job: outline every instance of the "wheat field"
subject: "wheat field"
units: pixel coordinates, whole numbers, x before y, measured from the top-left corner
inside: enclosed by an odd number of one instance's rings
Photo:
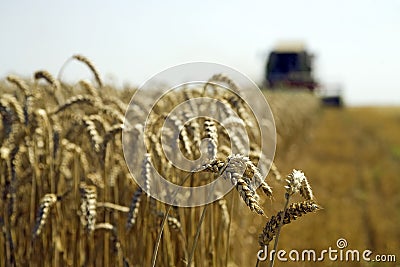
[[[0,145],[0,189],[2,194],[0,221],[2,232],[0,239],[0,266],[251,266],[268,264],[257,262],[257,251],[263,246],[276,245],[282,227],[282,241],[287,244],[286,225],[308,213],[312,213],[322,208],[316,201],[311,187],[315,178],[307,179],[309,173],[301,166],[290,166],[280,154],[295,155],[298,141],[305,139],[318,118],[321,108],[315,96],[306,92],[270,92],[265,94],[274,114],[278,144],[278,164],[272,164],[270,173],[265,181],[256,165],[264,159],[260,155],[260,142],[256,119],[243,101],[235,95],[214,87],[209,90],[204,88],[186,89],[167,95],[157,103],[148,119],[148,128],[144,124],[128,125],[123,122],[128,103],[135,89],[118,90],[102,82],[101,76],[92,62],[84,56],[76,55],[70,59],[86,64],[93,74],[94,83],[83,80],[70,85],[44,70],[35,72],[32,79],[22,79],[16,76],[9,76],[0,83]],[[161,129],[167,113],[183,101],[209,93],[224,104],[219,119],[201,118],[184,122],[186,114],[171,119],[174,125],[180,125],[182,130],[170,141],[171,149],[179,148],[189,160],[201,157],[200,144],[205,137],[207,160],[197,172],[185,172],[172,166],[162,150]],[[198,186],[208,183],[220,175],[234,187],[226,196],[205,206],[186,208],[168,205],[156,200],[149,194],[152,176],[150,165],[177,185]],[[240,152],[242,144],[239,136],[230,136],[218,121],[231,118],[227,108],[234,110],[242,120],[250,140],[249,155],[232,153],[231,141]],[[122,135],[123,130],[135,134],[145,133],[146,152],[136,151],[135,138],[129,139],[132,158],[124,159]],[[139,187],[128,168],[126,160],[141,167],[136,171],[146,183],[144,187]],[[214,75],[211,80],[235,87],[234,82],[224,75]],[[138,102],[135,108],[139,117],[141,108]],[[303,168],[304,173],[292,168]],[[232,120],[232,128],[238,123]],[[299,226],[303,222],[293,222]]]

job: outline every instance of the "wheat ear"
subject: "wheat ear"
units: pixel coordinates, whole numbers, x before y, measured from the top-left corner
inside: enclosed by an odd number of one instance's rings
[[[235,93],[239,93],[240,91],[240,90],[237,84],[230,78],[228,76],[221,73],[220,74],[216,74],[211,77],[208,81],[208,83],[215,82],[221,82],[227,84],[229,89],[233,90]]]
[[[97,200],[97,190],[95,186],[93,186],[87,185],[83,183],[80,185],[81,201],[81,222],[87,232],[87,233],[91,234],[95,229],[96,222],[96,218],[97,212],[96,214]]]
[[[83,118],[83,122],[85,126],[87,131],[89,134],[91,143],[93,147],[96,152],[100,152],[101,145],[103,141],[103,139],[99,134],[96,128],[96,127],[95,123],[91,120],[90,120],[88,116],[84,116]]]
[[[177,218],[170,215],[168,215],[167,218],[167,222],[170,228],[171,228],[176,231],[180,231],[181,229],[181,224],[179,220]],[[161,219],[165,216],[164,212],[161,212],[161,211],[157,213],[158,218],[162,218]]]
[[[285,196],[286,201],[284,206],[283,213],[280,217],[274,230],[276,234],[273,250],[276,251],[280,235],[281,227],[285,224],[285,216],[288,210],[292,207],[297,207],[300,213],[306,209],[301,209],[293,204],[289,206],[289,202],[292,195],[302,190],[304,186],[304,181],[306,178],[303,172],[298,170],[293,169],[293,171],[288,175],[286,180],[287,184],[285,187],[286,191]],[[275,258],[275,254],[270,261],[270,267],[274,267]],[[319,206],[311,206],[311,209],[318,207]],[[286,222],[289,224],[290,220],[287,220]],[[291,210],[296,213],[296,210]],[[295,216],[293,219],[297,218]]]
[[[314,200],[314,196],[310,185],[305,175],[301,183],[301,186],[299,192],[302,197],[306,200]]]
[[[76,95],[66,100],[64,104],[58,106],[56,110],[52,112],[52,113],[56,114],[70,107],[75,104],[86,103],[90,104],[92,106],[96,106],[96,104],[98,101],[99,100],[90,95]]]
[[[138,187],[133,196],[132,199],[129,210],[127,224],[127,228],[129,229],[133,226],[135,225],[136,221],[139,211],[140,206],[141,198],[143,192],[141,188],[142,187]]]
[[[79,83],[89,94],[96,98],[100,97],[99,96],[97,89],[93,87],[93,86],[90,82],[83,80],[82,79]]]
[[[86,57],[82,55],[78,54],[74,55],[73,54],[72,58],[77,60],[83,63],[89,67],[89,68],[92,72],[99,87],[103,87],[103,83],[101,79],[100,75],[96,67],[91,60],[90,60]]]
[[[207,138],[207,159],[211,161],[215,159],[217,155],[218,141],[218,135],[217,128],[213,120],[209,119],[204,120],[204,124],[205,138]]]
[[[25,97],[29,96],[30,95],[30,91],[28,85],[25,83],[26,82],[19,77],[14,75],[8,75],[6,79],[7,79],[7,81],[15,85],[23,92]]]
[[[54,90],[58,90],[60,88],[60,84],[58,80],[53,77],[48,71],[44,70],[39,70],[34,73],[34,79],[36,80],[43,79],[47,82],[52,86]]]
[[[261,215],[265,214],[263,210],[260,206],[258,202],[259,197],[255,191],[255,189],[251,180],[243,175],[246,173],[246,169],[250,166],[249,159],[241,155],[230,155],[225,163],[221,167],[221,162],[215,160],[213,163],[206,165],[206,171],[212,171],[214,172],[218,169],[218,173],[222,175],[222,177],[230,181],[236,188],[239,194],[250,210],[255,212]],[[256,168],[255,166],[250,168]]]
[[[15,114],[19,122],[22,124],[25,122],[25,118],[24,111],[22,107],[16,98],[12,95],[8,94],[5,94],[1,96],[0,101],[0,108],[3,109],[7,109],[7,107],[12,107]]]
[[[36,223],[33,232],[33,236],[34,238],[41,234],[42,230],[46,223],[52,207],[56,202],[58,197],[54,194],[46,194],[40,201],[40,205],[37,214],[36,219]]]
[[[298,203],[293,203],[284,211],[280,211],[275,215],[271,217],[271,218],[266,224],[262,232],[259,237],[259,243],[261,247],[267,246],[277,233],[278,228],[279,230],[279,225],[282,219],[283,226],[284,225],[288,224],[305,214],[317,211],[317,210],[322,209],[317,204],[311,201],[306,201]]]

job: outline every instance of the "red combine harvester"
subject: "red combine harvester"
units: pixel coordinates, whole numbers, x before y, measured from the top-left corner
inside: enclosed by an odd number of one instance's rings
[[[320,85],[316,81],[313,74],[313,63],[314,55],[308,51],[303,43],[299,42],[286,42],[284,43],[279,43],[269,54],[265,69],[265,75],[264,86],[272,90],[281,89],[298,90],[305,89],[314,92],[321,98],[323,104],[333,106],[343,106],[341,91],[336,89],[333,91],[325,89]]]

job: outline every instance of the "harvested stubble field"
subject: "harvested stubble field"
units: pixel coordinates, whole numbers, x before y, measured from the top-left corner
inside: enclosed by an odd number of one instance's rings
[[[34,81],[25,81],[13,76],[1,82],[0,125],[1,156],[0,161],[0,224],[2,231],[0,238],[0,266],[153,266],[255,266],[260,245],[269,243],[275,236],[281,224],[288,224],[301,215],[318,210],[321,205],[324,209],[282,228],[278,248],[289,249],[313,248],[320,250],[334,245],[339,237],[346,238],[352,247],[361,249],[368,248],[378,253],[397,253],[399,248],[399,203],[399,143],[395,133],[399,131],[399,110],[377,113],[369,109],[322,110],[314,96],[304,92],[286,93],[278,92],[265,94],[274,113],[278,140],[275,164],[259,191],[264,195],[258,195],[251,180],[258,180],[258,171],[253,164],[259,161],[257,140],[251,140],[250,159],[239,155],[231,155],[224,130],[215,121],[203,118],[184,125],[187,132],[181,132],[177,141],[180,149],[195,159],[200,138],[207,137],[211,161],[206,165],[206,171],[192,175],[187,184],[195,186],[209,182],[218,173],[230,180],[236,187],[224,198],[204,207],[190,208],[172,207],[156,201],[146,194],[147,190],[139,188],[128,171],[122,152],[121,132],[124,114],[133,90],[117,90],[103,84],[94,66],[83,57],[74,57],[90,66],[95,75],[96,85],[86,82],[73,85],[63,84],[44,71],[35,72]],[[167,97],[156,109],[151,126],[152,132],[147,135],[148,154],[137,155],[143,177],[150,179],[149,164],[153,164],[158,171],[168,174],[175,184],[183,183],[186,174],[170,167],[163,154],[159,152],[160,136],[156,127],[172,101],[184,100],[200,92],[183,92]],[[250,122],[255,119],[246,117],[246,106],[233,96],[215,91],[215,96]],[[317,205],[307,180],[301,172],[292,171],[293,167],[303,169],[318,201]],[[286,210],[282,221],[277,216],[289,199],[291,204]],[[325,262],[321,266],[343,266],[343,263]],[[242,176],[237,176],[236,165],[244,166]],[[229,83],[229,79],[217,75],[214,80]],[[140,125],[135,125],[131,131],[143,131]],[[281,178],[279,170],[288,177],[288,182]],[[265,262],[260,262],[259,266],[267,266]],[[276,267],[285,264],[278,261]]]

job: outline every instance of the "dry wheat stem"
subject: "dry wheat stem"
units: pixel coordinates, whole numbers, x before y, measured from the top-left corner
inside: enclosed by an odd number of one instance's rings
[[[151,262],[151,266],[154,267],[156,263],[158,252],[159,247],[163,230],[168,219],[169,213],[172,207],[173,206],[169,205],[168,206],[166,210],[162,221],[160,227],[161,228],[157,236],[157,237],[154,249],[153,248],[153,253]],[[193,172],[191,172],[184,178],[180,184],[181,187],[187,180],[193,176]],[[178,190],[176,190],[172,195],[171,199],[175,199],[176,195],[178,194]]]

